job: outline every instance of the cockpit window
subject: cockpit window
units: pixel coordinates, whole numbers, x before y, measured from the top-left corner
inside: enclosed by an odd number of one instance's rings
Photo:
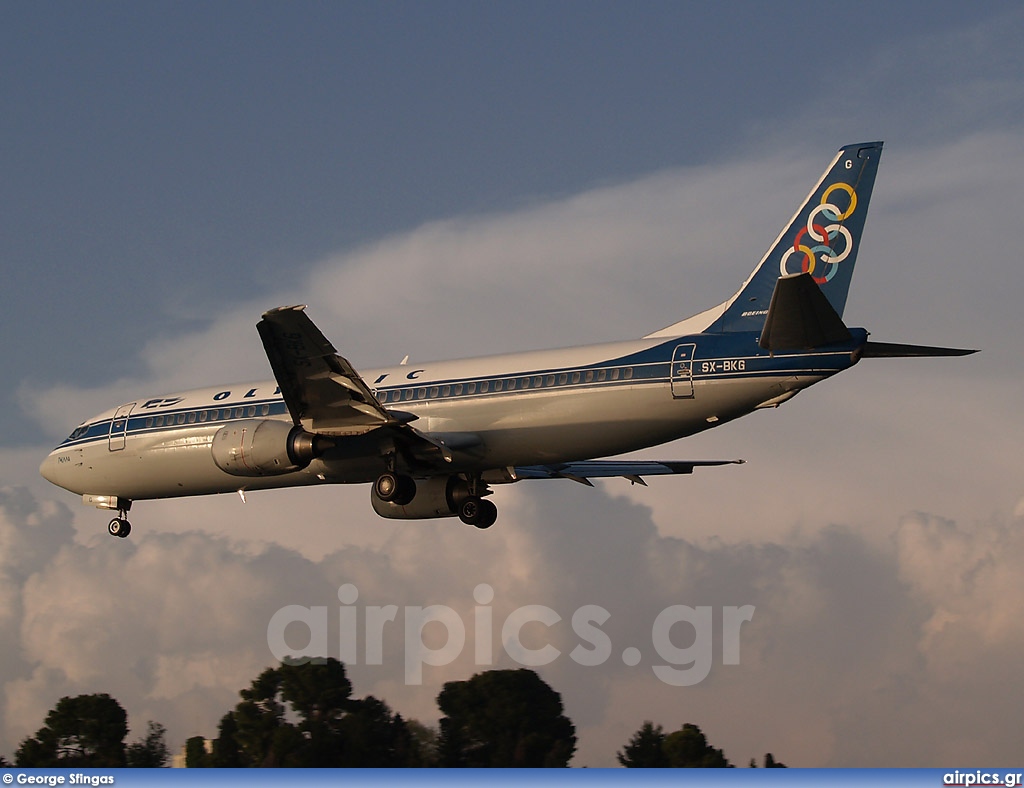
[[[71,434],[68,439],[71,441],[76,440],[84,436],[88,431],[89,425],[79,425]]]

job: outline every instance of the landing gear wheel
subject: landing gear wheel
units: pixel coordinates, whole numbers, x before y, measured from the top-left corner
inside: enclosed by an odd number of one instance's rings
[[[374,484],[374,493],[380,500],[402,506],[409,504],[416,495],[416,483],[411,477],[390,472],[386,472],[379,477]]]
[[[497,518],[497,508],[493,503],[472,495],[461,503],[458,514],[463,523],[474,526],[480,529],[485,529],[493,525]]]
[[[115,518],[110,521],[108,525],[108,533],[113,536],[124,538],[128,537],[131,531],[131,526],[127,519],[121,518]]]

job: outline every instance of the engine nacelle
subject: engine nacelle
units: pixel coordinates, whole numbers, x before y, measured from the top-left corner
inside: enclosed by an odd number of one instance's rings
[[[306,431],[283,421],[268,419],[252,419],[233,423],[223,427],[215,434],[211,448],[214,462],[221,470],[236,476],[254,477],[284,474],[300,470],[306,467],[329,447],[329,439]]]
[[[375,492],[375,485],[371,485],[371,503],[374,510],[380,516],[391,519],[425,519],[455,516],[462,501],[469,496],[469,488],[464,480],[456,476],[436,477],[416,481],[416,494],[406,506],[381,500]]]

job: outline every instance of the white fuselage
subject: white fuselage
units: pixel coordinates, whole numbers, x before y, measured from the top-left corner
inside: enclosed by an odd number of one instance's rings
[[[749,341],[750,355],[715,354],[714,343],[700,335],[667,340],[656,338],[593,346],[394,367],[364,372],[363,378],[386,409],[415,415],[413,427],[444,439],[456,451],[450,470],[480,474],[489,482],[515,481],[513,467],[615,455],[671,441],[734,419],[760,406],[776,404],[849,364],[848,351],[770,357]],[[255,419],[292,421],[275,381],[220,386],[136,400],[88,419],[42,462],[41,471],[46,478],[73,492],[139,500],[313,484],[370,482],[383,472],[388,449],[373,432],[345,437],[337,447],[298,472],[244,479],[226,472],[214,462],[211,449],[215,434],[231,422]],[[459,451],[461,437],[471,437],[465,450]],[[711,345],[711,356],[693,349]]]

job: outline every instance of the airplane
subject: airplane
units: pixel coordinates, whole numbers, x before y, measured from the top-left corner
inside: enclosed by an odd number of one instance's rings
[[[961,356],[975,350],[873,342],[864,328],[848,328],[842,318],[882,148],[881,141],[843,146],[736,294],[718,306],[640,338],[605,344],[390,367],[359,373],[330,343],[299,305],[269,309],[256,326],[275,379],[136,398],[84,421],[43,461],[39,472],[52,483],[82,496],[83,503],[119,513],[108,524],[109,534],[125,538],[132,529],[126,516],[135,500],[232,493],[303,485],[371,483],[371,507],[381,517],[399,519],[454,517],[483,530],[496,522],[497,508],[488,498],[494,486],[536,479],[567,479],[592,486],[592,478],[621,477],[645,485],[644,476],[690,474],[695,468],[740,463],[744,460],[651,461],[616,457],[708,430],[759,409],[778,407],[804,389],[872,357]]]

